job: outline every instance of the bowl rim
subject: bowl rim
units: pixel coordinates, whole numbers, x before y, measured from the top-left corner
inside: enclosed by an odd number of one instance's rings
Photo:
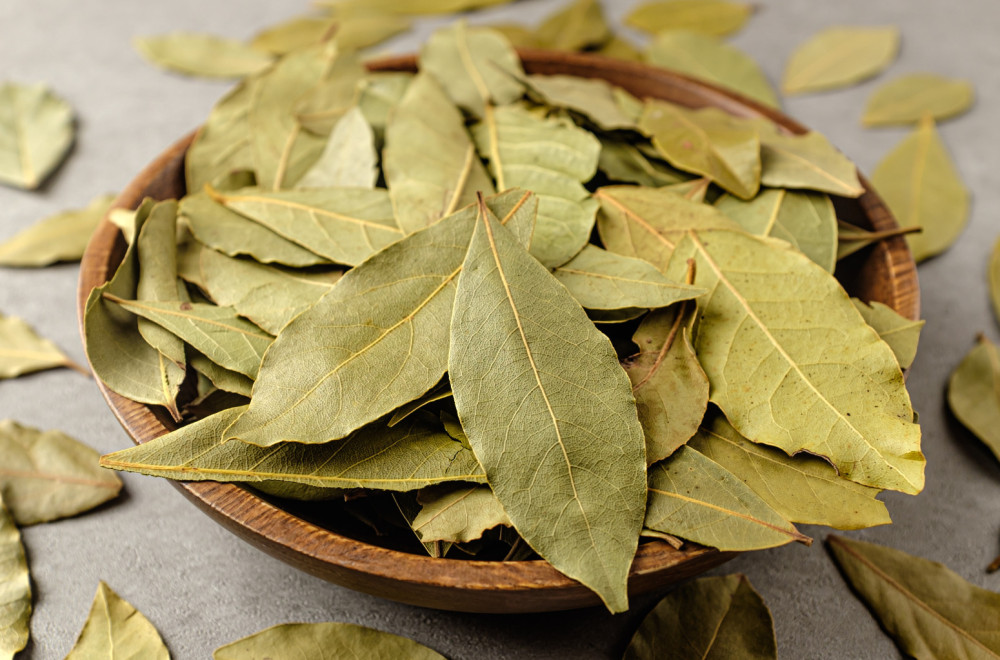
[[[301,569],[347,587],[411,604],[471,612],[545,611],[570,609],[601,604],[595,593],[562,574],[542,559],[512,562],[435,558],[390,549],[354,539],[301,519],[235,483],[171,481],[176,488],[216,520],[248,542]],[[796,135],[808,129],[775,110],[741,96],[669,70],[590,54],[518,49],[523,63],[537,74],[556,67],[566,75],[587,71],[616,75],[690,91],[710,104],[740,116],[765,116]],[[629,574],[629,595],[655,590],[682,578],[694,576],[739,554],[686,544],[681,551],[658,539],[640,544]],[[93,235],[82,258],[77,296],[78,326],[83,338],[84,310],[91,290],[107,281],[112,273],[110,262],[121,249],[121,232],[106,215]],[[919,315],[919,293],[915,266],[905,241],[897,236],[874,246],[888,265],[896,311],[915,320]],[[95,375],[95,381],[113,413],[136,445],[173,430],[169,421],[149,407],[114,393]],[[112,209],[136,208],[150,186],[162,180],[162,173],[183,165],[184,154],[196,135],[196,130],[170,146],[139,173],[112,203]],[[857,200],[876,230],[898,227],[887,207],[862,176],[865,193]],[[414,71],[417,56],[405,55],[379,59],[366,64],[371,71]],[[669,580],[661,577],[667,569],[674,569]],[[525,606],[526,594],[536,603]]]

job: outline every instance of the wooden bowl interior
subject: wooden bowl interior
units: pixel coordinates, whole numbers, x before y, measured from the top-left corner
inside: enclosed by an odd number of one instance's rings
[[[564,610],[600,604],[595,594],[540,560],[506,562],[431,558],[368,543],[327,528],[289,511],[300,507],[268,499],[236,485],[207,482],[174,482],[180,490],[210,516],[245,540],[296,567],[343,586],[410,604],[458,611],[503,613]],[[794,134],[807,130],[777,112],[692,79],[665,70],[593,56],[526,50],[520,52],[527,73],[600,77],[640,97],[655,97],[691,107],[715,106],[738,116],[766,116]],[[919,298],[915,267],[904,240],[897,237],[877,244],[841,264],[837,274],[850,293],[865,300],[883,302],[910,319],[919,317]],[[660,590],[675,582],[697,575],[736,555],[688,545],[678,551],[662,541],[641,543],[629,577],[629,593],[633,595]],[[192,134],[178,142],[147,167],[119,196],[114,208],[134,208],[146,197],[157,199],[179,198],[185,194],[184,155],[193,138]],[[126,244],[117,227],[105,219],[93,236],[82,262],[78,296],[78,311],[82,334],[83,308],[91,290],[107,281],[123,258]],[[177,428],[164,410],[133,402],[109,390],[98,380],[102,393],[119,421],[138,444]],[[858,200],[836,199],[838,217],[871,230],[896,228],[894,218],[865,181],[866,193]],[[412,56],[381,60],[368,65],[374,71],[416,71],[416,60]]]

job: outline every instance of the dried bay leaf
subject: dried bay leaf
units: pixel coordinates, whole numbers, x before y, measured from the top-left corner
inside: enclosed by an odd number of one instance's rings
[[[159,67],[188,75],[216,78],[238,78],[261,72],[273,63],[272,57],[239,41],[206,34],[175,32],[166,35],[134,38],[133,45],[140,55]]]
[[[612,34],[604,16],[600,2],[596,0],[575,0],[563,9],[550,15],[536,28],[535,33],[539,47],[565,51],[577,51],[592,47],[599,46],[611,38]]]
[[[704,577],[682,585],[662,599],[645,618],[630,642],[623,660],[656,660],[664,658],[679,660],[722,660],[736,657],[747,660],[777,660],[777,648],[771,613],[743,574],[714,577]]]
[[[595,50],[593,53],[614,59],[639,62],[643,60],[642,54],[636,46],[624,38],[617,36],[612,36],[609,40]]]
[[[75,130],[73,110],[67,103],[42,84],[32,85],[9,83],[0,84],[0,182],[20,188],[31,190],[39,187],[65,158],[73,143]]]
[[[359,10],[355,11],[338,12],[335,17],[301,16],[270,27],[256,34],[249,44],[255,49],[275,55],[283,55],[298,49],[316,44],[329,35],[333,34],[339,47],[345,50],[356,50],[373,46],[409,29],[412,23],[407,19],[382,13]]]
[[[879,73],[894,60],[899,50],[900,33],[897,27],[873,27],[852,26],[848,27],[832,27],[820,31],[798,46],[787,61],[782,84],[782,91],[788,95],[838,88],[862,81]]]
[[[123,299],[110,293],[104,293],[105,299],[121,306],[124,310],[151,321],[172,333],[221,366],[245,375],[252,379],[256,378],[264,352],[275,339],[255,325],[239,316],[232,307],[224,307],[203,303],[181,302],[152,302]]]
[[[87,620],[66,660],[91,660],[95,658],[140,658],[154,660],[169,660],[170,655],[159,633],[144,615],[123,599],[102,581],[99,586]]]
[[[391,428],[377,423],[359,430],[338,442],[319,445],[287,442],[265,448],[223,438],[227,428],[246,410],[244,406],[222,411],[143,444],[104,456],[100,465],[113,469],[188,481],[245,482],[255,486],[287,482],[315,488],[336,489],[365,488],[396,491],[409,491],[440,483],[455,481],[484,483],[485,476],[473,453],[421,416],[415,416]]]
[[[0,380],[17,377],[22,375],[55,368],[65,367],[74,369],[84,374],[89,374],[86,370],[72,361],[50,340],[40,337],[30,325],[20,318],[0,315]]]
[[[597,220],[597,228],[602,242],[608,251],[645,260],[662,271],[666,269],[675,246],[689,228],[705,229],[720,228],[740,229],[737,224],[711,206],[691,201],[669,190],[634,186],[610,186],[599,189],[594,196],[601,204]]]
[[[832,202],[825,194],[801,192],[780,188],[763,190],[752,200],[746,201],[727,195],[716,201],[716,208],[741,225],[747,232],[759,236],[772,236],[788,242],[829,272],[833,272],[837,260],[838,242],[838,231],[836,215]]]
[[[750,120],[758,129],[760,134],[762,167],[761,182],[765,186],[814,190],[851,198],[863,195],[864,189],[859,180],[856,166],[834,147],[821,134],[811,131],[803,135],[789,135],[780,132],[774,124],[763,120]]]
[[[645,504],[645,462],[643,437],[629,383],[607,338],[597,331],[570,294],[482,207],[458,284],[451,330],[449,373],[459,417],[476,455],[486,471],[488,482],[523,540],[558,570],[594,590],[612,612],[627,610],[626,577],[636,549]]]
[[[947,249],[957,238],[967,223],[969,207],[969,193],[959,176],[936,129],[932,119],[925,117],[914,131],[905,138],[877,165],[871,177],[872,182],[902,226],[916,225],[923,229],[920,233],[907,236],[907,240],[914,258],[918,263]]]
[[[335,125],[320,157],[297,183],[296,187],[300,189],[334,187],[357,187],[374,189],[378,178],[378,154],[375,148],[375,136],[373,130],[358,107],[353,107]]]
[[[1000,606],[1000,594],[974,586],[941,564],[876,544],[830,535],[827,539],[827,547],[845,578],[855,592],[866,604],[903,653],[920,659],[947,658],[1000,658],[1000,628],[997,623]]]
[[[334,19],[324,16],[299,16],[267,28],[254,35],[249,44],[251,48],[261,52],[277,56],[284,55],[296,50],[317,44],[325,37],[333,32],[337,24]]]
[[[777,446],[790,454],[803,451],[828,458],[844,477],[865,485],[915,494],[923,488],[924,457],[920,452],[920,427],[912,422],[913,411],[895,355],[864,320],[834,277],[800,253],[743,233],[717,230],[689,233],[675,250],[666,274],[676,279],[688,268],[687,259],[696,259],[699,285],[710,290],[699,302],[699,321],[695,329],[695,348],[711,384],[711,397],[741,434],[754,441]]]
[[[305,92],[292,106],[295,118],[303,129],[317,136],[327,136],[342,117],[356,105],[360,82],[364,79],[366,72],[361,56],[343,47],[339,39],[332,43],[337,46],[337,55],[329,62],[317,84]],[[331,52],[334,45],[330,45]]]
[[[561,75],[530,75],[525,80],[531,93],[550,107],[567,109],[586,117],[603,130],[610,131],[622,129],[634,129],[636,124],[634,117],[623,109],[619,102],[620,94],[629,94],[601,79]]]
[[[1000,238],[994,245],[992,250],[988,267],[988,276],[990,296],[995,317],[1000,321]]]
[[[555,277],[584,308],[608,310],[630,307],[655,308],[666,307],[682,300],[688,300],[701,294],[704,290],[667,279],[663,274],[646,261],[619,255],[588,244],[572,260],[552,271]]]
[[[904,317],[891,308],[877,301],[867,304],[853,297],[852,301],[867,323],[876,330],[880,338],[888,344],[897,358],[901,368],[905,369],[910,367],[916,355],[920,333],[926,322],[922,320],[915,321]]]
[[[437,80],[454,103],[476,117],[482,117],[487,104],[504,105],[514,101],[522,96],[524,89],[519,80],[524,74],[519,57],[510,44],[502,35],[488,28],[468,26],[464,20],[460,20],[447,27],[435,31],[426,42],[420,52],[419,67]]]
[[[947,395],[949,407],[957,419],[989,448],[1000,460],[1000,355],[996,346],[984,336],[980,336],[975,347],[968,353],[950,376]]]
[[[242,374],[224,368],[216,364],[205,356],[195,351],[191,351],[188,364],[201,375],[207,378],[214,387],[221,390],[249,397],[251,393],[253,382],[250,378]]]
[[[922,231],[919,226],[901,227],[886,230],[870,231],[838,219],[838,244],[837,259],[840,260],[883,240],[894,237]]]
[[[401,238],[404,233],[394,224],[392,203],[385,189],[343,188],[323,188],[321,189],[269,192],[246,189],[231,193],[219,193],[209,189],[209,194],[216,202],[260,224],[280,236],[333,262],[355,266],[387,245]]]
[[[652,137],[654,147],[670,164],[679,169],[706,176],[726,190],[743,199],[750,199],[757,193],[761,178],[761,142],[757,131],[715,108],[691,110],[659,100],[646,100],[639,128]]]
[[[462,543],[477,540],[488,530],[498,526],[511,524],[501,505],[488,486],[480,485],[442,491],[434,488],[422,490],[418,495],[418,501],[421,505],[420,512],[410,524],[422,542],[440,541]]]
[[[754,10],[753,5],[721,0],[666,0],[655,2],[648,2],[637,7],[625,18],[625,24],[656,35],[665,31],[686,31],[719,37],[728,35],[740,30]]]
[[[349,12],[358,10],[392,14],[414,15],[437,14],[448,14],[475,10],[497,5],[507,4],[513,0],[409,0],[405,3],[401,3],[394,0],[319,0],[317,4],[329,9],[337,15],[345,11]]]
[[[776,108],[781,107],[777,96],[758,64],[746,54],[715,37],[696,32],[673,28],[658,34],[648,46],[645,55],[647,61],[656,66],[672,69],[679,72],[732,90],[764,105]],[[697,0],[698,5],[705,0]]]
[[[613,138],[609,136],[600,136],[602,147],[598,167],[612,181],[633,183],[649,187],[658,187],[683,182],[689,176],[656,159],[650,158],[629,141]]]
[[[916,73],[902,76],[883,84],[872,93],[867,102],[861,122],[866,126],[879,126],[918,123],[924,115],[929,115],[937,121],[964,114],[974,102],[974,88],[970,82],[927,73]]]
[[[688,445],[734,474],[784,518],[792,522],[825,525],[841,529],[856,529],[892,523],[883,503],[875,498],[879,490],[857,484],[839,477],[827,461],[807,454],[791,457],[782,451],[752,442],[743,437],[720,415],[713,415],[702,427]]]
[[[276,660],[295,657],[310,658],[314,660],[338,660],[351,657],[379,660],[395,660],[405,658],[409,660],[445,660],[443,656],[424,646],[406,638],[354,624],[342,623],[291,623],[275,626],[217,649],[213,655],[213,660],[248,660],[252,658],[272,658]]]
[[[794,541],[810,544],[812,540],[800,533],[784,518],[733,474],[701,453],[686,447],[679,447],[669,458],[650,467],[648,479],[649,495],[644,527],[725,551],[753,550],[779,546]]]
[[[28,567],[20,534],[13,517],[4,505],[4,499],[0,496],[0,658],[6,660],[11,659],[27,645],[29,637],[29,624],[32,608],[31,588]]]
[[[51,521],[80,514],[118,496],[122,486],[121,481],[114,475],[98,466],[99,455],[96,451],[65,434],[54,430],[44,432],[31,427],[23,426],[12,420],[2,420],[0,427],[0,493],[7,508],[17,524],[22,526]]]
[[[107,214],[115,195],[101,195],[93,200],[86,208],[66,211],[50,216],[16,234],[0,244],[0,266],[27,267],[40,267],[66,261],[78,261],[82,256],[92,234],[103,217]]]
[[[384,140],[384,130],[388,120],[389,113],[402,98],[415,74],[404,72],[375,72],[367,75],[358,84],[358,105],[375,134],[379,148]]]
[[[632,338],[639,350],[637,354],[624,361],[623,365],[630,379],[645,437],[647,465],[664,459],[686,443],[697,431],[706,411],[709,398],[709,383],[692,346],[690,327],[695,307],[692,303],[666,310],[653,311],[643,319]]]
[[[385,130],[386,145],[383,154],[383,168],[399,227],[410,234],[473,202],[477,191],[493,193],[492,183],[476,152],[476,148],[466,130],[461,114],[448,98],[444,90],[432,75],[424,73],[414,77],[399,103],[392,112]]]
[[[487,159],[499,191],[520,188],[537,193],[538,211],[531,251],[534,256],[546,266],[556,267],[565,263],[582,249],[590,237],[598,205],[583,186],[596,172],[601,143],[589,132],[578,127],[567,119],[538,117],[519,106],[487,107],[483,121],[473,126],[473,136],[480,154]]]
[[[254,171],[253,153],[251,149],[249,121],[249,108],[257,82],[254,77],[242,81],[216,104],[204,124],[199,128],[191,145],[185,155],[185,175],[187,193],[192,194],[200,192],[206,184],[212,184],[221,178],[238,171]]]

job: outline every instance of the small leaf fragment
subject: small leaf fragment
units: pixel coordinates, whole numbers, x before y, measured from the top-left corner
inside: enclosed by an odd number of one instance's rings
[[[1000,459],[1000,355],[996,345],[981,335],[976,345],[966,356],[950,376],[947,395],[948,404],[952,412],[961,423],[978,438]]]
[[[608,40],[612,35],[598,0],[572,0],[565,8],[550,15],[538,26],[535,32],[539,47],[565,51],[576,51],[600,45]]]
[[[134,38],[133,44],[137,51],[146,59],[156,65],[169,70],[189,75],[216,78],[238,78],[261,72],[273,63],[272,57],[239,41],[206,34],[174,32],[166,35]]]
[[[635,119],[620,106],[618,94],[626,92],[599,78],[586,78],[564,75],[530,75],[525,80],[530,92],[551,107],[567,109],[585,116],[592,121],[600,128],[607,131],[635,128]]]
[[[0,245],[0,266],[29,267],[47,266],[58,262],[77,261],[81,258],[93,232],[110,208],[115,195],[101,195],[93,200],[86,208],[64,211],[48,217],[14,235]]]
[[[31,587],[28,568],[20,533],[12,516],[4,505],[4,500],[0,496],[0,658],[11,659],[27,645],[29,637],[29,624],[32,608]]]
[[[431,489],[422,490],[418,495],[418,501],[421,505],[420,512],[410,524],[422,542],[440,541],[462,543],[477,540],[488,530],[498,526],[511,524],[508,517],[488,486],[480,485],[447,490]]]
[[[782,91],[788,95],[838,88],[862,81],[879,73],[894,60],[899,50],[900,33],[897,27],[872,27],[853,26],[849,27],[832,27],[820,31],[798,46],[787,62],[782,83]]]
[[[886,82],[875,90],[868,99],[862,118],[862,124],[866,126],[877,126],[915,124],[926,114],[938,121],[961,115],[969,109],[974,101],[974,88],[970,82],[928,73],[914,73]]]
[[[21,85],[14,83],[2,83],[0,87],[0,182],[17,187],[30,190],[38,188],[65,158],[74,140],[74,112],[68,104],[43,85]]]
[[[66,660],[88,660],[108,657],[141,658],[153,660],[169,660],[170,655],[159,633],[144,615],[113,591],[102,581],[99,586],[87,620]]]
[[[413,660],[445,660],[443,656],[422,645],[405,638],[358,625],[345,623],[290,623],[275,626],[217,649],[213,655],[213,660],[248,660],[252,658],[310,658],[314,660],[338,660],[349,657],[386,659],[395,658]]]
[[[661,0],[641,4],[625,17],[626,24],[652,34],[661,34],[666,31],[674,31],[683,30],[718,37],[726,36],[741,30],[754,9],[753,5],[723,0]]]

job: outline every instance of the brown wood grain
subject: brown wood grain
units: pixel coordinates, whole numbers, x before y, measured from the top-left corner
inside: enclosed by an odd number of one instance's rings
[[[206,482],[174,482],[177,487],[206,513],[241,538],[289,564],[334,583],[374,595],[421,606],[469,612],[527,612],[565,610],[600,604],[595,593],[562,575],[542,560],[509,562],[439,559],[397,551],[350,538],[302,519],[238,485]],[[692,107],[714,106],[741,117],[766,116],[793,134],[808,130],[776,111],[682,75],[644,65],[590,55],[521,50],[521,56],[527,73],[565,74],[604,79],[642,98],[653,97]],[[882,302],[912,320],[919,317],[919,290],[914,262],[903,238],[894,236],[839,263],[837,275],[848,291],[864,300]],[[736,554],[687,545],[680,551],[659,540],[641,544],[629,575],[629,594],[652,593],[723,563]],[[136,208],[145,196],[157,199],[179,198],[185,194],[183,159],[194,133],[171,146],[136,177],[115,201],[114,208]],[[84,307],[91,290],[107,281],[124,255],[125,243],[118,228],[105,217],[95,233],[82,260],[78,293],[78,315],[82,333]],[[96,381],[113,412],[136,443],[146,442],[176,428],[165,411],[128,400]],[[856,200],[835,198],[839,218],[874,231],[898,227],[890,212],[864,178],[865,195]],[[416,71],[414,56],[383,59],[367,65],[375,71]]]

